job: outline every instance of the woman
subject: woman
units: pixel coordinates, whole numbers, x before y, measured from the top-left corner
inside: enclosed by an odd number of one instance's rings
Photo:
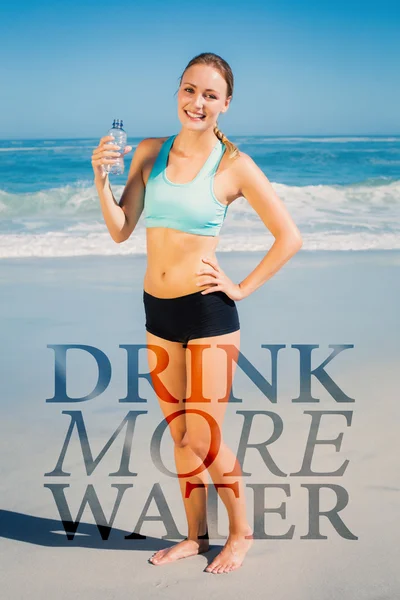
[[[243,485],[240,467],[233,454],[220,437],[227,403],[217,400],[229,396],[234,366],[230,378],[227,374],[227,350],[217,345],[235,349],[232,357],[237,358],[240,344],[240,326],[235,302],[247,297],[269,279],[300,249],[302,242],[299,231],[267,178],[248,155],[242,152],[218,129],[217,118],[228,110],[233,91],[233,74],[227,62],[214,53],[202,53],[191,60],[181,76],[178,94],[178,116],[183,128],[178,134],[165,138],[148,138],[141,141],[134,152],[126,185],[119,203],[115,201],[103,165],[112,164],[118,154],[118,146],[110,144],[110,136],[102,138],[92,157],[96,185],[105,222],[113,240],[120,243],[130,238],[144,209],[148,262],[144,280],[143,300],[145,309],[149,367],[152,372],[157,360],[156,347],[168,357],[162,378],[168,397],[154,386],[173,439],[175,459],[188,526],[188,538],[170,547],[157,552],[149,559],[155,566],[207,551],[209,547],[206,510],[207,500],[208,472],[228,512],[229,536],[224,547],[205,570],[214,573],[225,573],[239,568],[252,543],[252,532],[247,520]],[[273,245],[258,266],[241,283],[234,283],[220,267],[215,256],[219,232],[229,205],[243,195],[275,238]],[[203,396],[209,401],[195,401],[201,387]]]

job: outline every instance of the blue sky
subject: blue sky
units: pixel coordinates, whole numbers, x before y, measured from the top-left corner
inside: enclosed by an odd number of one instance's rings
[[[128,135],[133,137],[162,136],[179,131],[175,93],[181,72],[192,57],[201,52],[210,51],[221,55],[231,66],[235,79],[234,95],[228,112],[219,119],[219,127],[228,135],[281,135],[400,134],[400,10],[398,2],[382,0],[378,2],[272,1],[203,0],[199,3],[153,0],[106,2],[102,0],[40,2],[19,0],[2,5],[0,16],[0,29],[3,51],[0,69],[2,88],[0,96],[0,138],[102,137],[110,126],[114,117],[123,118]]]

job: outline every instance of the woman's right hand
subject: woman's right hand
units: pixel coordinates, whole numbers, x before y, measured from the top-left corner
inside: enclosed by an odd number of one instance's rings
[[[114,164],[116,159],[120,157],[119,146],[112,143],[114,136],[105,136],[101,138],[98,147],[93,150],[92,157],[92,166],[94,171],[95,179],[104,181],[108,174],[103,168],[103,165]],[[122,155],[123,156],[132,150],[132,146],[127,145]]]

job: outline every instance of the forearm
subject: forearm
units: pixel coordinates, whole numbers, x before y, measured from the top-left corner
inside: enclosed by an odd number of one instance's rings
[[[123,229],[126,224],[126,218],[125,213],[114,198],[110,185],[108,175],[102,180],[97,180],[95,177],[95,185],[99,196],[102,213],[109,232],[113,240],[118,243],[125,239],[122,234]]]
[[[239,285],[243,293],[243,297],[247,297],[253,292],[264,284],[268,280],[299,250],[302,245],[302,241],[297,239],[288,241],[286,238],[276,239],[266,255],[257,266]]]

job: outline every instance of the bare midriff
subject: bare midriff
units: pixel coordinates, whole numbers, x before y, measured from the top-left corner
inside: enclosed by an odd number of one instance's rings
[[[171,298],[186,295],[206,289],[211,284],[197,285],[201,278],[196,274],[200,269],[210,267],[201,260],[206,257],[216,260],[215,252],[219,240],[218,236],[205,236],[162,227],[146,228],[147,246],[147,266],[144,279],[144,290],[151,295],[162,298]]]

